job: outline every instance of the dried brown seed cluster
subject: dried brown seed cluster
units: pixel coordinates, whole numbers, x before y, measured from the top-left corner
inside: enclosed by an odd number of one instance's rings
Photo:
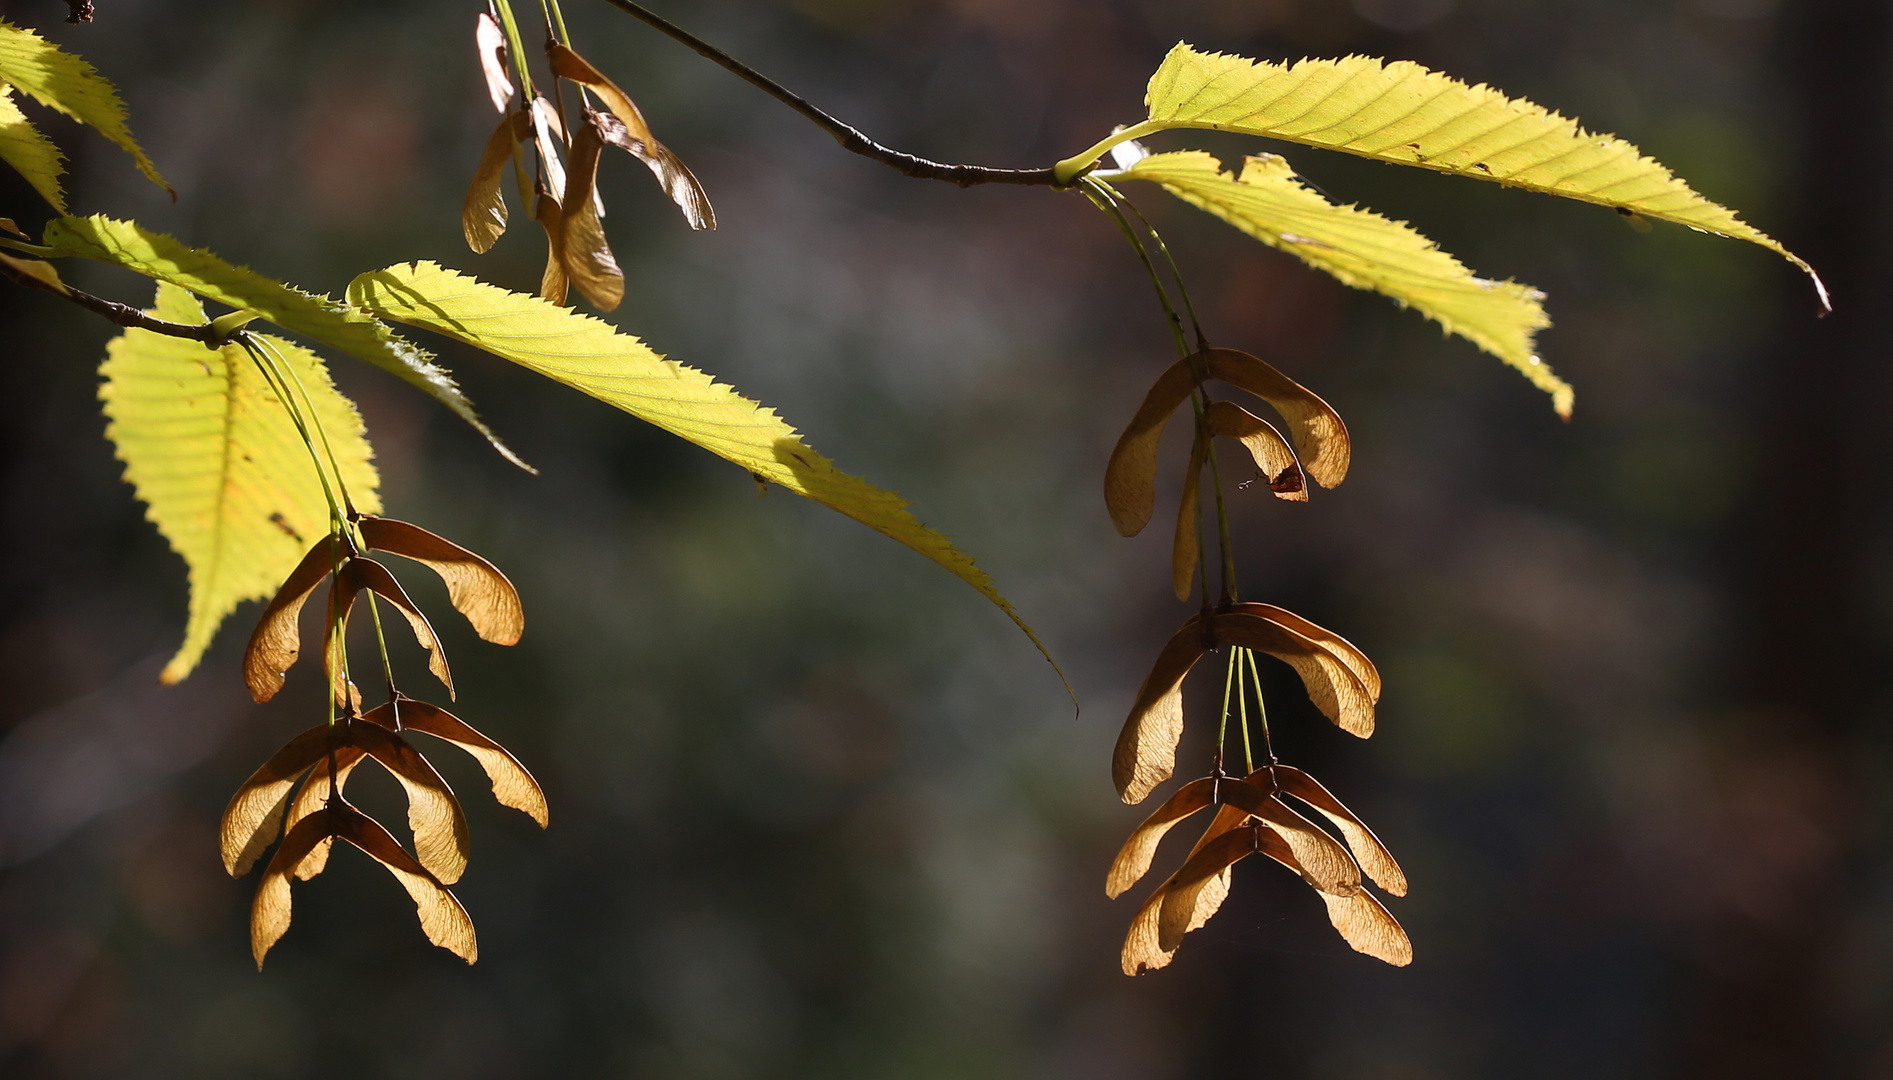
[[[398,554],[432,568],[446,583],[451,601],[484,640],[511,645],[523,631],[523,615],[516,589],[490,562],[426,530],[394,519],[357,514],[348,527],[318,542],[295,569],[259,619],[244,660],[245,679],[255,700],[267,701],[280,690],[301,649],[298,615],[322,580],[331,580],[325,622],[325,667],[331,698],[342,714],[299,734],[263,764],[235,793],[222,818],[221,843],[225,869],[234,876],[244,875],[280,834],[282,842],[265,870],[252,906],[252,947],[258,965],[291,923],[290,877],[306,881],[323,871],[335,839],[347,841],[387,868],[414,899],[427,938],[472,963],[477,953],[472,921],[446,886],[458,881],[467,867],[469,839],[465,817],[454,791],[406,736],[414,731],[448,742],[471,754],[487,774],[498,802],[523,811],[543,827],[549,821],[544,793],[523,766],[499,744],[439,707],[409,698],[389,684],[389,701],[365,713],[347,670],[347,618],[364,592],[386,599],[404,615],[429,657],[429,668],[452,693],[451,678],[440,643],[427,620],[385,566],[363,554],[367,549]],[[343,793],[350,775],[366,759],[391,773],[406,794],[414,854],[410,855],[384,827],[347,802]]]
[[[1299,874],[1322,897],[1334,926],[1352,948],[1398,966],[1411,962],[1411,946],[1402,928],[1362,883],[1362,874],[1394,896],[1406,893],[1406,876],[1372,831],[1311,776],[1275,761],[1265,720],[1261,722],[1264,764],[1243,778],[1224,772],[1222,743],[1227,737],[1231,689],[1238,704],[1245,757],[1250,753],[1246,690],[1252,685],[1260,707],[1260,681],[1251,654],[1270,655],[1295,669],[1315,706],[1340,729],[1362,738],[1371,736],[1382,682],[1371,660],[1345,638],[1278,606],[1239,602],[1234,595],[1233,552],[1224,550],[1225,580],[1221,603],[1206,603],[1165,645],[1135,698],[1113,754],[1113,780],[1125,803],[1139,803],[1172,776],[1184,722],[1182,683],[1205,653],[1226,649],[1231,669],[1225,685],[1223,729],[1209,775],[1183,784],[1127,838],[1107,877],[1107,894],[1115,899],[1147,874],[1162,836],[1185,818],[1213,806],[1215,815],[1181,867],[1150,894],[1134,918],[1121,955],[1123,970],[1132,975],[1168,965],[1187,933],[1204,925],[1227,897],[1234,862],[1261,852]],[[1198,532],[1200,475],[1219,437],[1238,440],[1278,499],[1307,502],[1306,478],[1330,488],[1344,480],[1351,455],[1346,427],[1328,403],[1256,357],[1231,350],[1206,348],[1174,364],[1160,376],[1115,447],[1105,477],[1105,501],[1121,534],[1134,535],[1148,523],[1154,510],[1158,443],[1169,416],[1192,396],[1195,425],[1173,549],[1173,581],[1180,600],[1189,597],[1202,556]],[[1237,387],[1265,400],[1281,416],[1289,435],[1234,402],[1209,400],[1206,384],[1212,380]],[[1284,802],[1285,795],[1318,812],[1340,833],[1339,840]]]
[[[653,135],[639,108],[621,88],[548,30],[546,57],[556,92],[561,80],[576,87],[580,98],[575,122],[567,125],[563,97],[536,95],[513,110],[514,87],[504,30],[490,14],[478,16],[476,44],[490,99],[502,118],[486,144],[463,207],[463,229],[470,248],[481,254],[490,249],[506,229],[508,213],[501,187],[508,164],[514,165],[522,201],[546,231],[549,251],[539,295],[563,307],[570,287],[602,310],[613,310],[622,302],[625,280],[603,230],[603,205],[597,189],[597,174],[605,146],[618,146],[645,164],[693,229],[715,229],[715,214],[701,185],[682,161]],[[528,183],[527,149],[536,160],[536,179]],[[604,108],[593,109],[586,94],[595,95]]]
[[[1392,895],[1406,895],[1405,875],[1375,835],[1311,776],[1279,763],[1258,769],[1246,779],[1224,775],[1199,778],[1180,788],[1133,832],[1118,854],[1107,879],[1107,894],[1116,898],[1147,873],[1159,840],[1172,826],[1203,809],[1216,806],[1216,814],[1182,866],[1150,894],[1134,918],[1120,957],[1124,972],[1133,975],[1168,965],[1186,934],[1206,924],[1228,895],[1232,865],[1251,854],[1262,853],[1299,874],[1323,899],[1331,922],[1351,948],[1399,967],[1412,962],[1411,944],[1397,921],[1362,884],[1362,872]],[[1282,799],[1285,794],[1312,808],[1333,823],[1347,841],[1345,847]]]

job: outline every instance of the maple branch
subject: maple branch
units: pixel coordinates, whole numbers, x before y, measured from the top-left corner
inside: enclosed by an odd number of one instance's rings
[[[992,183],[1062,187],[1052,168],[1029,170],[943,164],[886,147],[806,101],[798,95],[699,38],[631,0],[605,0],[609,4],[642,21],[721,66],[790,107],[835,138],[844,149],[882,163],[907,176],[920,179],[942,180],[963,187]]]
[[[195,340],[211,348],[220,348],[241,332],[241,328],[234,328],[228,333],[219,331],[213,323],[183,324],[155,318],[136,308],[101,298],[61,283],[55,284],[19,269],[15,260],[0,258],[0,276],[16,284],[53,294],[96,314],[121,327],[142,329],[167,336]]]

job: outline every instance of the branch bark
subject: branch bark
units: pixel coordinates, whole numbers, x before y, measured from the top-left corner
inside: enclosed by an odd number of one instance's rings
[[[0,276],[16,284],[59,296],[124,328],[138,328],[165,335],[197,341],[213,349],[228,343],[241,329],[234,329],[229,333],[220,332],[213,323],[195,324],[180,324],[156,318],[128,305],[104,299],[66,285],[55,276],[40,277],[24,267],[48,265],[36,261],[20,260],[0,253]]]
[[[994,183],[1033,186],[1062,187],[1051,168],[1031,170],[1005,169],[940,163],[886,147],[712,45],[631,0],[605,0],[609,4],[642,21],[721,66],[780,101],[834,137],[844,149],[879,162],[907,176],[919,179],[939,180],[963,187]]]

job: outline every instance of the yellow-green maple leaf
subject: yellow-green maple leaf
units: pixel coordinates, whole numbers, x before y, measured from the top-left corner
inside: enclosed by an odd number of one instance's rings
[[[1148,83],[1148,118],[1057,166],[1061,178],[1072,178],[1113,144],[1171,128],[1198,128],[1260,135],[1590,202],[1757,244],[1781,255],[1811,275],[1825,305],[1827,292],[1812,268],[1773,239],[1740,220],[1734,212],[1699,195],[1671,171],[1622,138],[1586,131],[1575,121],[1482,84],[1473,86],[1415,63],[1356,56],[1278,64],[1221,54],[1205,54],[1179,43],[1169,54]]]
[[[1353,206],[1336,206],[1303,184],[1285,160],[1275,154],[1247,158],[1239,178],[1223,171],[1217,158],[1200,150],[1148,155],[1121,172],[1099,176],[1154,181],[1178,197],[1221,218],[1267,244],[1290,253],[1353,287],[1378,291],[1414,308],[1517,368],[1551,396],[1559,414],[1569,416],[1573,390],[1534,354],[1533,333],[1550,324],[1541,304],[1543,294],[1525,285],[1476,278],[1464,265],[1408,225]]]
[[[127,124],[126,110],[115,88],[86,61],[46,41],[32,31],[0,20],[0,82],[10,83],[40,103],[92,127],[130,154],[143,174],[168,191],[172,190],[132,135]]]
[[[149,517],[188,565],[190,585],[189,618],[182,647],[161,673],[162,682],[175,683],[193,670],[223,620],[243,601],[270,597],[314,542],[329,531],[330,511],[313,458],[276,394],[244,349],[234,344],[215,350],[190,340],[132,328],[109,343],[100,395],[109,422],[107,432]],[[366,513],[379,511],[378,479],[359,413],[334,387],[319,357],[285,340],[257,334],[273,347],[308,398],[354,507]],[[181,287],[160,282],[153,315],[177,323],[202,323],[206,317],[200,303]]]
[[[695,368],[662,357],[638,339],[596,319],[551,304],[535,296],[509,291],[427,261],[360,275],[348,287],[349,302],[383,318],[437,332],[509,360],[605,402],[709,450],[754,474],[850,516],[943,566],[1003,610],[1050,660],[1049,652],[984,571],[945,536],[916,520],[901,497],[840,471],[771,410]]]
[[[20,173],[58,212],[65,213],[65,203],[60,178],[63,173],[62,156],[57,147],[30,123],[13,100],[11,88],[0,82],[0,157]]]
[[[253,313],[290,331],[334,347],[378,366],[428,393],[482,433],[499,452],[517,465],[525,466],[477,416],[471,404],[448,373],[426,351],[392,333],[387,326],[371,316],[330,299],[293,288],[133,222],[95,216],[58,218],[47,225],[43,241],[58,256],[82,257],[115,265],[183,287],[205,298]]]

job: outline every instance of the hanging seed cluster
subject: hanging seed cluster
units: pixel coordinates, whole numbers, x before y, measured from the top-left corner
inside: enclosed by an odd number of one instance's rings
[[[1346,424],[1325,401],[1259,358],[1234,350],[1203,347],[1173,364],[1155,382],[1112,452],[1103,484],[1107,507],[1120,534],[1134,536],[1148,524],[1154,512],[1158,446],[1169,417],[1187,400],[1193,400],[1193,435],[1173,541],[1173,585],[1178,599],[1189,599],[1201,567],[1203,606],[1166,643],[1138,692],[1112,756],[1112,779],[1125,803],[1141,803],[1173,776],[1184,725],[1183,682],[1205,654],[1224,650],[1227,661],[1221,722],[1209,773],[1179,786],[1125,841],[1107,875],[1106,894],[1118,898],[1149,873],[1159,842],[1173,826],[1206,809],[1214,815],[1181,866],[1148,895],[1132,922],[1121,953],[1122,969],[1131,976],[1169,964],[1186,934],[1206,924],[1228,895],[1233,864],[1259,853],[1297,873],[1318,892],[1336,929],[1352,948],[1392,964],[1410,964],[1413,952],[1404,930],[1364,883],[1364,877],[1395,897],[1406,894],[1407,879],[1387,849],[1364,823],[1313,777],[1274,758],[1254,655],[1268,655],[1294,668],[1314,705],[1340,729],[1364,739],[1372,734],[1381,678],[1370,660],[1346,639],[1300,616],[1274,605],[1238,601],[1214,440],[1233,439],[1248,453],[1260,480],[1279,500],[1307,502],[1309,481],[1331,488],[1343,481],[1350,463]],[[1211,464],[1224,571],[1221,598],[1212,600],[1201,533],[1201,474]],[[1234,387],[1266,402],[1283,420],[1281,429],[1233,401],[1210,399],[1212,382]],[[1233,701],[1245,768],[1233,774],[1224,767]],[[1262,751],[1258,768],[1247,707],[1253,694]],[[1297,804],[1325,818],[1339,838],[1304,816]]]
[[[336,839],[346,841],[386,868],[413,899],[427,939],[471,963],[478,957],[474,928],[465,909],[447,887],[459,880],[468,865],[469,831],[458,797],[408,735],[420,733],[467,751],[485,771],[497,802],[524,812],[542,827],[548,823],[547,804],[539,784],[505,748],[438,706],[408,697],[396,687],[376,600],[384,600],[403,616],[429,657],[428,668],[453,698],[452,679],[443,648],[427,619],[387,567],[367,554],[384,551],[420,563],[443,578],[452,604],[485,641],[511,646],[522,636],[523,614],[517,591],[489,561],[426,530],[402,521],[350,512],[344,525],[314,544],[269,604],[251,636],[244,658],[244,678],[258,703],[274,698],[301,653],[300,615],[311,594],[328,581],[322,639],[331,718],[293,737],[240,786],[223,814],[219,836],[226,871],[241,877],[276,843],[252,903],[251,946],[258,966],[291,923],[291,879],[307,881],[323,871]],[[413,851],[411,855],[385,826],[346,801],[345,784],[359,765],[370,760],[393,776],[406,794]],[[365,712],[348,664],[349,617],[364,603],[371,615],[387,678],[387,701]]]
[[[715,213],[700,183],[682,161],[655,137],[634,101],[613,81],[573,50],[548,9],[545,47],[552,97],[535,91],[531,73],[516,48],[519,34],[509,5],[500,3],[477,17],[476,41],[489,99],[502,118],[488,140],[462,208],[463,232],[472,251],[485,254],[504,233],[509,218],[502,185],[510,163],[521,199],[547,234],[548,254],[539,294],[548,302],[563,307],[572,287],[599,310],[615,310],[624,299],[624,276],[604,234],[604,205],[597,188],[597,176],[605,146],[618,146],[647,166],[692,229],[715,229]],[[567,82],[577,90],[576,115],[569,121],[564,92]],[[591,106],[594,95],[603,109]]]

